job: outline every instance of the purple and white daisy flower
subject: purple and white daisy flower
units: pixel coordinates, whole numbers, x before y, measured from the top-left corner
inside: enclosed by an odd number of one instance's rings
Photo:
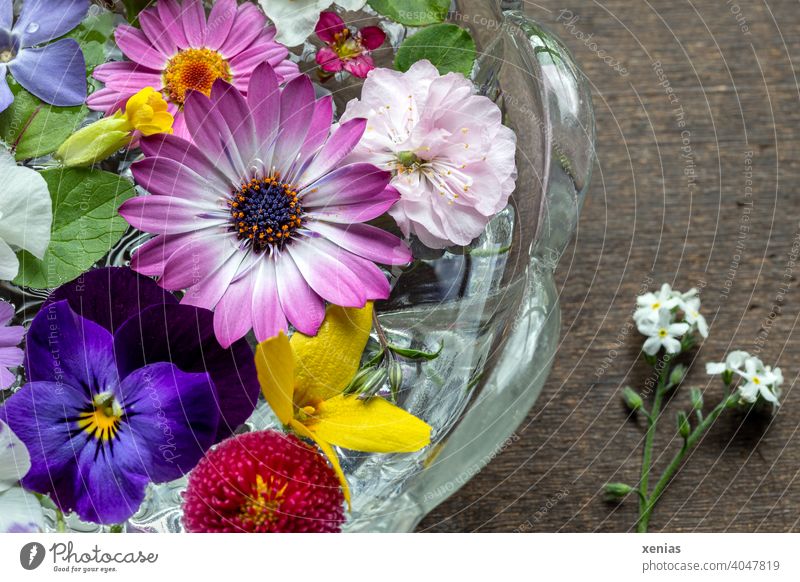
[[[391,289],[386,276],[376,264],[397,265],[409,263],[412,254],[398,237],[366,223],[385,213],[400,197],[389,184],[391,174],[368,163],[342,163],[364,134],[365,119],[352,119],[331,132],[332,98],[315,99],[314,87],[307,76],[296,77],[281,91],[275,71],[266,63],[253,72],[246,98],[234,87],[218,79],[209,98],[198,92],[190,93],[185,104],[186,125],[194,143],[167,134],[141,140],[146,158],[131,167],[137,182],[152,194],[127,200],[119,211],[133,227],[158,235],[138,249],[130,266],[142,274],[160,276],[160,286],[170,290],[186,289],[182,303],[214,310],[214,326],[221,345],[228,345],[253,329],[259,342],[288,330],[289,323],[306,335],[315,335],[324,317],[326,301],[345,307],[363,307],[367,301],[387,298]]]
[[[0,113],[13,102],[14,97],[6,81],[6,73],[10,72],[20,85],[46,103],[57,106],[73,106],[82,104],[86,98],[87,89],[84,57],[79,45],[73,38],[49,42],[62,36],[77,26],[88,12],[89,0],[25,0],[20,14],[15,23],[13,19],[13,0],[0,0]]]
[[[120,110],[131,96],[149,85],[160,90],[169,104],[169,112],[175,116],[174,130],[177,135],[186,136],[182,108],[188,92],[199,91],[208,95],[214,82],[219,78],[229,82],[244,93],[247,89],[254,69],[263,62],[270,62],[281,82],[298,75],[298,66],[288,59],[288,49],[274,40],[276,31],[256,5],[247,2],[237,6],[236,0],[216,0],[207,18],[202,0],[159,0],[156,5],[139,13],[141,29],[124,25],[116,28],[115,37],[118,46],[129,61],[107,63],[96,68],[92,76],[106,84],[104,88],[92,94],[87,101],[90,108],[108,113]]]
[[[210,334],[210,312],[179,305],[153,282],[126,269],[103,269],[91,272],[60,289],[33,319],[26,340],[25,358],[28,383],[4,402],[0,416],[27,447],[32,465],[20,483],[29,490],[48,495],[62,511],[75,511],[82,520],[106,524],[117,524],[129,518],[142,503],[147,484],[173,481],[191,470],[211,445],[230,435],[234,427],[252,412],[257,398],[249,387],[256,384],[252,352],[244,341],[230,350],[222,349]]]
[[[14,368],[20,366],[23,361],[23,351],[18,347],[25,333],[24,327],[20,326],[8,326],[15,313],[14,306],[5,301],[0,301],[0,389],[5,389],[12,385],[16,378],[9,368]]]
[[[18,482],[27,474],[31,466],[29,454],[24,444],[11,430],[6,423],[0,420],[0,533],[24,533],[37,532],[43,529],[44,522],[41,504],[36,497],[19,486]]]

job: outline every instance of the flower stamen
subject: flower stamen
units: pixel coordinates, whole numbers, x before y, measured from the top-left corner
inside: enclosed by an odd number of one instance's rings
[[[163,79],[165,90],[172,102],[183,106],[188,90],[197,90],[209,97],[215,80],[222,79],[228,82],[233,78],[230,66],[226,59],[218,52],[207,48],[192,48],[181,51],[170,60],[164,72]]]
[[[258,253],[272,247],[282,248],[303,224],[303,210],[297,194],[297,188],[289,184],[283,183],[277,174],[261,179],[255,178],[243,183],[239,189],[234,192],[229,202],[231,217],[231,229],[237,233],[238,238]]]

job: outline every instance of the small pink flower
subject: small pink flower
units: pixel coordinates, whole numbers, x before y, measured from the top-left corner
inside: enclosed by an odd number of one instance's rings
[[[368,53],[383,44],[386,35],[379,27],[373,26],[367,27],[355,32],[347,28],[343,20],[335,12],[322,12],[316,27],[316,35],[328,45],[320,49],[316,56],[316,61],[324,72],[333,73],[344,70],[359,78],[365,78],[369,72],[375,68],[374,62]]]

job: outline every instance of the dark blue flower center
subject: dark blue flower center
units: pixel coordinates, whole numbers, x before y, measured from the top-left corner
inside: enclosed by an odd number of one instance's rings
[[[303,211],[294,186],[281,182],[278,175],[265,178],[255,178],[242,184],[240,188],[233,192],[230,202],[231,211],[231,229],[236,232],[239,239],[245,241],[257,254],[271,247],[282,248],[303,224]]]

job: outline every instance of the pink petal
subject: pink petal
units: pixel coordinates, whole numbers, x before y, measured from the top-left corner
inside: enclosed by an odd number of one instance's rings
[[[278,84],[278,79],[270,65],[266,63],[256,68],[251,78],[247,93],[248,104],[251,109],[259,144],[262,149],[270,145],[277,135],[280,123],[280,100],[281,96]]]
[[[201,0],[184,0],[182,7],[182,23],[185,36],[190,46],[199,48],[204,46],[205,40],[206,19],[205,10]]]
[[[141,274],[149,276],[159,276],[163,273],[167,261],[174,252],[194,240],[198,235],[193,232],[176,235],[156,236],[139,247],[132,256],[130,265],[132,269]]]
[[[158,157],[167,158],[178,162],[203,177],[214,183],[219,191],[224,191],[230,189],[237,184],[230,182],[214,163],[209,160],[201,150],[188,140],[169,134],[161,134],[143,138],[140,142],[140,146],[144,154],[149,157]]]
[[[226,41],[234,23],[237,12],[237,4],[236,0],[218,0],[214,3],[209,15],[205,41],[205,45],[210,49],[218,50]]]
[[[181,15],[181,7],[176,0],[159,0],[156,4],[156,9],[165,28],[179,49],[187,48],[189,44],[183,29]]]
[[[300,272],[289,253],[283,253],[276,262],[275,266],[277,278],[278,293],[283,311],[288,319],[297,330],[307,335],[315,335],[325,316],[325,304],[321,297],[313,291]]]
[[[359,202],[338,205],[334,204],[326,206],[322,209],[309,212],[310,217],[322,221],[345,224],[360,223],[372,220],[393,209],[400,198],[399,192],[389,185],[378,195]]]
[[[215,335],[223,348],[227,348],[236,341],[246,335],[252,326],[252,311],[251,306],[255,277],[247,276],[241,278],[230,285],[216,306],[213,319]]]
[[[328,47],[321,47],[316,55],[316,61],[324,71],[331,72],[337,72],[342,70],[344,66],[344,63],[334,50]]]
[[[119,210],[120,215],[130,224],[136,228],[145,232],[164,235],[190,232],[216,225],[223,226],[227,223],[222,214],[218,220],[212,220],[201,216],[205,210],[194,201],[186,200],[172,196],[164,196],[154,195],[136,197],[128,200],[122,204]]]
[[[139,64],[152,69],[163,70],[167,64],[168,58],[155,49],[142,31],[127,25],[119,25],[115,31],[115,37],[117,44],[126,57]]]
[[[347,251],[340,249],[331,243],[321,238],[308,239],[304,238],[296,238],[286,248],[304,278],[315,292],[324,299],[334,304],[346,307],[362,307],[366,302],[365,286],[360,275],[355,273],[343,263],[342,258]]]
[[[371,26],[360,29],[359,34],[361,38],[361,45],[368,50],[373,50],[381,46],[384,42],[386,38],[386,34],[381,28],[375,26]]]
[[[265,257],[257,266],[254,274],[257,278],[254,288],[252,300],[252,312],[253,328],[256,339],[260,342],[275,336],[281,331],[288,331],[288,325],[279,299],[274,261]]]
[[[358,78],[366,78],[369,72],[375,68],[374,62],[369,55],[360,55],[345,62],[344,67],[349,73]]]
[[[221,81],[213,84],[211,95],[213,106],[221,115],[232,135],[237,148],[245,162],[255,157],[255,130],[251,113],[245,98],[236,88],[229,84]]]
[[[273,164],[282,175],[287,175],[295,162],[298,154],[307,136],[316,103],[314,88],[308,76],[302,75],[289,82],[284,88],[281,94],[281,110],[280,131],[272,158]]]
[[[316,101],[315,108],[310,127],[300,153],[300,159],[307,158],[317,150],[325,141],[330,133],[333,114],[332,95],[326,95]]]
[[[303,186],[308,185],[324,176],[334,168],[340,165],[346,156],[351,153],[362,137],[367,123],[365,119],[355,118],[340,124],[338,128],[329,138],[315,158],[298,179],[298,183]]]
[[[220,48],[220,52],[228,59],[232,59],[242,51],[250,46],[267,27],[267,23],[266,18],[259,8],[253,3],[248,2],[239,6],[232,28],[233,33],[229,35],[225,42]]]
[[[342,166],[325,175],[319,180],[302,190],[300,194],[303,206],[308,211],[312,211],[325,208],[330,205],[336,205],[353,204],[367,201],[374,197],[381,195],[391,179],[391,173],[380,169],[370,163],[358,163]]]
[[[221,189],[219,182],[211,181],[208,176],[202,176],[188,167],[175,160],[161,157],[149,157],[132,164],[131,170],[138,184],[153,194],[181,198],[197,204],[201,200],[206,205],[210,202],[215,202],[225,197],[231,192],[227,189]]]
[[[327,11],[321,13],[318,23],[316,24],[315,31],[318,37],[326,43],[331,43],[335,41],[335,35],[342,32],[346,27],[342,18],[334,12]]]
[[[127,93],[122,93],[115,89],[109,88],[103,88],[89,95],[86,103],[89,108],[96,111],[101,111],[105,113],[111,113],[123,108],[128,99],[134,94],[133,92]]]
[[[181,303],[213,310],[228,288],[236,275],[245,254],[233,245],[235,239],[229,232],[222,232],[215,241],[211,240],[210,248],[216,251],[207,257],[187,257],[188,262],[181,265],[174,261],[170,260],[165,271],[165,277],[170,273],[170,269],[175,262],[175,268],[185,270],[189,268],[193,260],[201,259],[193,264],[197,275],[202,277],[204,272],[209,274],[197,282],[197,276],[192,286],[187,289]]]
[[[177,44],[160,19],[154,10],[144,10],[139,15],[139,21],[142,30],[152,45],[163,55],[169,58],[175,55],[177,51]]]
[[[184,113],[188,130],[192,137],[192,141],[200,147],[211,161],[217,164],[227,176],[243,179],[247,173],[247,168],[241,156],[232,132],[221,112],[214,106],[214,102],[198,91],[190,91],[184,103]],[[214,85],[225,81],[217,80]]]
[[[412,259],[412,254],[406,245],[396,236],[379,228],[365,224],[350,224],[342,225],[319,221],[309,222],[308,228],[330,240],[337,245],[354,254],[374,262],[390,265],[404,265],[410,263]]]

